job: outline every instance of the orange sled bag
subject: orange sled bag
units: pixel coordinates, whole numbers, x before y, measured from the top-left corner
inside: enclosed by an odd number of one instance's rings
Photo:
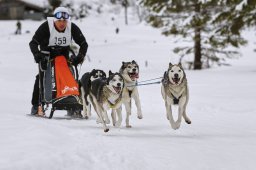
[[[74,78],[67,64],[67,61],[65,57],[63,56],[59,56],[55,58],[55,71],[56,89],[57,95],[56,93],[56,98],[60,98],[65,96],[74,95],[79,95],[79,88],[78,84]]]

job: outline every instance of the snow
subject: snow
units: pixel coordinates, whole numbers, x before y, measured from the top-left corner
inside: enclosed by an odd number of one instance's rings
[[[85,169],[96,170],[100,169],[113,170],[117,169],[128,170],[153,170],[157,169],[194,170],[239,170],[243,169],[250,170],[255,170],[256,144],[256,127],[255,123],[256,113],[255,99],[256,95],[256,69],[255,65],[256,59],[253,50],[253,43],[254,35],[253,31],[246,31],[245,36],[250,39],[248,46],[241,48],[242,58],[231,61],[232,66],[215,68],[199,71],[186,70],[190,92],[190,100],[188,104],[187,113],[193,123],[189,126],[183,121],[180,129],[176,130],[172,129],[166,118],[165,109],[160,90],[160,85],[139,86],[139,90],[144,118],[141,120],[137,119],[134,108],[130,121],[133,128],[127,129],[124,121],[119,129],[110,125],[109,133],[104,133],[101,125],[96,123],[96,116],[94,112],[90,120],[64,120],[66,112],[56,111],[53,120],[43,119],[27,116],[31,107],[30,103],[35,76],[37,72],[37,66],[34,62],[28,44],[37,28],[43,22],[33,21],[22,21],[22,35],[14,35],[16,21],[0,21],[0,48],[1,52],[0,61],[0,94],[1,107],[0,132],[1,136],[0,143],[0,170],[58,169],[67,170],[71,169],[80,170]],[[80,75],[94,68],[118,71],[122,61],[136,60],[140,66],[140,81],[162,76],[167,67],[169,62],[175,63],[179,60],[171,51],[177,44],[173,43],[171,38],[162,37],[159,31],[143,24],[137,24],[135,20],[125,27],[123,16],[117,17],[115,21],[111,21],[111,15],[105,15],[101,17],[89,17],[82,21],[74,21],[86,36],[89,46],[88,54],[91,60],[84,63],[80,70]],[[116,36],[115,29],[118,25],[120,33]],[[145,61],[149,62],[149,66],[145,68]]]
[[[248,4],[247,0],[242,0],[244,1],[240,2],[240,4],[236,6],[236,8],[235,9],[239,11],[241,11],[243,7],[244,6]]]

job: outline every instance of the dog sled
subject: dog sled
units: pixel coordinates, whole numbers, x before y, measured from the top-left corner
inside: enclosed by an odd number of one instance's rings
[[[39,65],[39,81],[40,79],[39,88],[39,106],[38,113],[40,116],[40,111],[43,116],[45,112],[51,104],[51,110],[48,118],[51,119],[53,115],[56,110],[65,110],[70,113],[81,114],[83,107],[81,100],[79,96],[79,85],[78,80],[79,76],[78,73],[77,66],[73,66],[70,61],[72,61],[72,57],[66,58],[63,56],[57,56],[53,58],[50,57],[50,54],[48,54],[48,57],[46,57],[45,61],[41,61]],[[71,55],[69,56],[74,56],[74,51],[70,50]]]

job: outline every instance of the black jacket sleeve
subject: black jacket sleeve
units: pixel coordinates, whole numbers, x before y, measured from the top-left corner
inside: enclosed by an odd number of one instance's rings
[[[40,46],[40,50],[48,51],[48,47],[50,34],[49,30],[48,23],[46,20],[43,24],[41,24],[35,33],[32,39],[29,44],[31,52],[32,52],[34,56],[38,54],[40,52],[39,49]]]
[[[84,58],[87,52],[88,46],[88,45],[84,36],[79,28],[76,24],[72,23],[71,28],[71,33],[74,40],[76,44],[78,44],[80,47],[78,57],[80,57],[79,61],[80,60],[82,61]]]

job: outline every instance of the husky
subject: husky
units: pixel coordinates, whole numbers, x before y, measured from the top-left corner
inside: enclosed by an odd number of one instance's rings
[[[107,110],[120,108],[120,107],[122,103],[122,95],[124,84],[124,80],[121,74],[119,73],[113,73],[109,70],[109,77],[105,79],[97,79],[91,82],[90,99],[95,110],[98,116],[101,123],[103,124],[104,132],[109,132],[109,128],[105,125],[110,123],[110,121],[107,114]]]
[[[83,103],[83,109],[82,116],[86,119],[88,119],[89,116],[91,116],[91,106],[89,100],[89,94],[91,87],[91,82],[99,78],[101,78],[105,79],[106,78],[106,74],[103,70],[95,69],[94,69],[90,72],[88,72],[84,74],[80,80],[80,84],[81,96]]]
[[[125,107],[126,111],[126,126],[127,128],[131,128],[131,126],[129,122],[129,117],[131,114],[131,109],[132,111],[131,104],[131,99],[134,99],[136,107],[137,107],[137,117],[140,119],[144,118],[143,117],[141,109],[141,105],[139,95],[137,86],[136,86],[138,78],[139,78],[139,66],[134,60],[130,62],[122,62],[122,65],[119,71],[119,73],[123,76],[125,85],[124,88],[122,97],[123,99],[123,103]],[[121,125],[122,115],[121,117],[121,112],[122,108],[121,107],[116,110],[119,117],[120,118],[119,121],[115,121],[113,118],[113,124],[114,126],[118,127]]]
[[[174,64],[169,63],[169,67],[167,71],[164,74],[164,76],[162,80],[161,92],[165,103],[167,118],[168,119],[170,123],[172,128],[175,130],[179,128],[181,124],[182,117],[182,115],[185,120],[186,123],[191,124],[191,120],[188,117],[186,113],[186,108],[189,98],[189,92],[188,88],[186,75],[183,69],[181,63],[172,65]],[[171,106],[173,105],[178,105],[178,117],[177,121],[174,121],[172,113],[172,109]]]

